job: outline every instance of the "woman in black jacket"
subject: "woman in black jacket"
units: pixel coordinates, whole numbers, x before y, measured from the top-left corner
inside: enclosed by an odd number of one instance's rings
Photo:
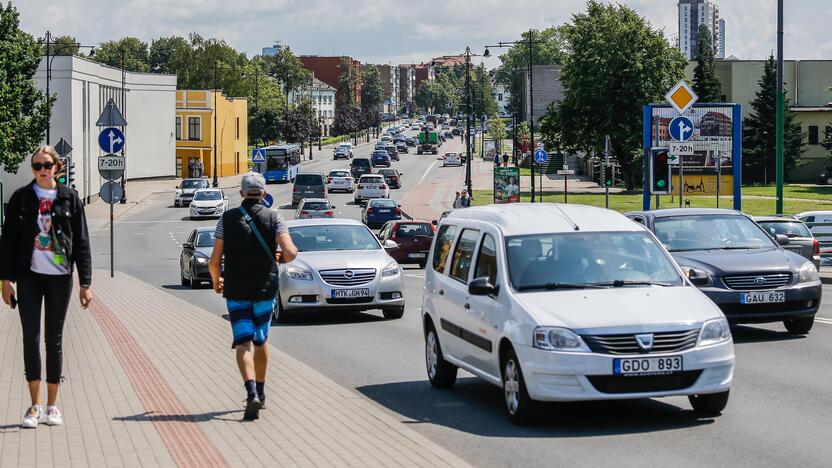
[[[18,306],[22,326],[25,368],[32,404],[24,416],[22,427],[35,429],[44,417],[49,425],[63,425],[63,418],[56,405],[62,370],[62,334],[73,285],[72,274],[74,266],[78,271],[81,307],[87,308],[91,300],[91,256],[89,239],[83,205],[76,191],[56,181],[56,175],[61,172],[62,164],[54,148],[45,145],[38,148],[31,157],[31,165],[35,180],[14,192],[9,201],[0,241],[0,274],[3,301],[13,308]],[[42,377],[40,349],[41,316],[44,320],[46,355],[47,405],[46,412],[40,404],[40,386]],[[44,304],[43,315],[40,304]],[[12,284],[17,284],[17,292]]]

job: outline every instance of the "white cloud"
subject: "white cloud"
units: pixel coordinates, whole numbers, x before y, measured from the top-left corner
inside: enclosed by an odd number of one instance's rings
[[[252,56],[277,39],[299,53],[328,55],[333,53],[351,55],[359,59],[384,63],[401,61],[418,62],[436,55],[457,53],[469,46],[478,54],[485,44],[516,39],[530,27],[541,28],[569,21],[573,13],[584,10],[585,0],[211,0],[12,0],[20,11],[23,28],[38,37],[48,28],[54,35],[70,34],[86,45],[131,35],[146,40],[174,34],[186,36],[191,32],[223,39]],[[775,48],[775,2],[755,0],[716,0],[727,23],[727,53],[743,58],[763,58]],[[828,35],[829,0],[789,0],[786,18],[786,57],[832,59],[832,47]],[[676,0],[618,0],[633,8],[670,36],[677,33]]]

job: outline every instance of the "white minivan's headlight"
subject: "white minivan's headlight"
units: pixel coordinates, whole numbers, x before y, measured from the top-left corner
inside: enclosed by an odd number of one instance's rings
[[[309,281],[313,280],[311,271],[307,269],[300,267],[296,265],[287,265],[286,270],[287,276],[292,279],[299,280],[304,280]]]
[[[799,282],[815,282],[820,280],[818,270],[812,262],[807,262],[803,264],[799,271]]]
[[[400,271],[400,268],[397,262],[394,261],[388,264],[382,271],[382,277],[390,277],[398,275]]]
[[[579,335],[575,334],[573,331],[566,328],[556,327],[538,327],[534,329],[533,344],[535,348],[547,350],[582,352],[591,352]]]
[[[731,340],[730,328],[728,322],[725,318],[720,318],[711,320],[705,322],[700,332],[697,346],[707,346]]]

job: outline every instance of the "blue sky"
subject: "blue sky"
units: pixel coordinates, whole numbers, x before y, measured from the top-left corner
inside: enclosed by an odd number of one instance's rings
[[[350,55],[364,62],[397,64],[424,60],[437,55],[458,53],[469,44],[474,52],[482,52],[484,44],[512,40],[529,27],[540,28],[569,21],[572,13],[584,10],[585,0],[172,0],[11,0],[21,12],[22,28],[36,36],[42,36],[47,28],[55,34],[72,34],[85,45],[132,35],[148,41],[156,37],[175,34],[186,36],[194,31],[206,36],[222,38],[236,48],[253,55],[276,40],[288,45],[297,53],[326,55],[337,54]],[[743,58],[764,58],[775,48],[775,0],[717,0],[722,15],[727,21],[727,54]],[[832,59],[832,35],[828,32],[831,0],[786,0],[786,58],[811,59]],[[633,8],[669,35],[677,33],[676,0],[619,0]],[[495,58],[488,65],[500,64]]]

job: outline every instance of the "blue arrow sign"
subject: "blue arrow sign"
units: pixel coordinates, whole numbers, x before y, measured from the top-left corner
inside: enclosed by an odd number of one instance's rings
[[[262,201],[261,199],[261,204],[267,208],[270,208],[273,204],[274,200],[271,194],[266,193],[263,199]]]
[[[674,141],[683,142],[690,140],[694,133],[694,124],[690,118],[683,116],[677,116],[670,122],[668,130],[671,137]]]
[[[265,151],[261,149],[259,150],[253,150],[252,158],[252,162],[255,163],[265,163],[266,161]]]
[[[110,154],[120,152],[123,148],[125,144],[125,137],[123,133],[120,129],[113,127],[109,127],[102,130],[99,135],[98,141],[100,149],[103,151]]]
[[[535,161],[539,164],[541,164],[547,161],[548,159],[548,154],[545,150],[541,149],[539,149],[535,151],[534,156]]]

